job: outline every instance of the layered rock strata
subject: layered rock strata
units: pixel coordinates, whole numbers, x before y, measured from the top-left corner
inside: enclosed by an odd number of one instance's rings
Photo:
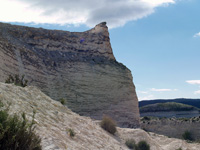
[[[108,30],[106,23],[101,23],[91,30],[84,32],[73,32],[53,30],[47,30],[39,28],[33,28],[0,23],[0,81],[3,83],[10,74],[14,75],[15,74],[24,75],[29,81],[29,85],[33,85],[38,87],[46,94],[52,98],[58,100],[62,98],[66,99],[67,101],[66,105],[73,111],[86,116],[96,119],[101,119],[104,114],[111,116],[115,120],[116,120],[119,126],[128,127],[139,127],[139,118],[138,101],[130,70],[123,65],[117,62],[113,54],[110,42]]]

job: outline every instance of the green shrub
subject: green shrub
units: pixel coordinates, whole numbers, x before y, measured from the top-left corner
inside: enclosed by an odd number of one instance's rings
[[[136,145],[134,140],[132,139],[128,139],[125,143],[127,147],[133,150],[137,150],[137,145]]]
[[[187,131],[185,131],[182,135],[183,139],[186,140],[193,141],[192,135],[191,132]]]
[[[175,149],[178,150],[182,150],[182,148],[178,148],[180,149]]]
[[[26,118],[25,113],[22,114],[22,120],[16,115],[10,116],[7,111],[8,110],[0,110],[0,149],[3,150],[41,150],[41,144],[40,146],[41,140],[34,132],[35,127],[34,126],[34,120],[35,112],[34,112],[32,117],[32,121],[29,123]]]
[[[151,120],[150,117],[146,116],[145,117],[144,115],[143,120]]]
[[[65,105],[66,104],[66,100],[63,98],[62,98],[59,100],[62,105]]]
[[[116,124],[111,118],[107,116],[103,116],[103,118],[100,124],[103,129],[114,135],[114,134],[116,131]]]
[[[70,137],[74,137],[75,135],[75,133],[73,129],[68,129],[68,133]]]
[[[13,77],[12,75],[8,75],[10,76],[6,79],[5,83],[13,83],[18,86],[25,87],[27,86],[28,80],[26,80],[24,79],[25,75],[22,75],[21,79],[19,76],[20,75],[16,75]]]
[[[150,150],[150,148],[149,143],[148,145],[146,141],[140,141],[137,145],[137,150]]]
[[[136,142],[132,139],[128,139],[130,140],[127,140],[125,144],[126,144],[126,146],[130,148],[132,150],[150,150],[150,148],[149,143],[148,145],[146,141],[141,141],[137,144],[134,143]]]

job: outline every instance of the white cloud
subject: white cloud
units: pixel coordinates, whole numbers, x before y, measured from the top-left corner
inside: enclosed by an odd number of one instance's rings
[[[198,34],[197,32],[194,36],[196,39],[196,37],[200,37],[200,32]]]
[[[185,81],[190,84],[195,84],[200,85],[200,80],[187,80],[189,81]]]
[[[200,80],[187,80],[186,82],[190,84],[195,85],[200,85]],[[198,90],[194,92],[195,96],[197,94],[200,94],[200,90]],[[199,87],[200,87],[200,86],[199,86]]]
[[[137,98],[140,100],[138,101],[145,100],[150,100],[155,99],[154,95],[146,95],[148,96],[144,96]]]
[[[28,0],[0,0],[0,21],[9,22],[23,22],[28,23],[32,22],[37,23],[41,23],[72,24],[85,24],[88,26],[92,27],[97,24],[103,21],[107,22],[110,28],[122,26],[129,21],[136,20],[147,16],[153,13],[155,8],[161,6],[165,6],[169,4],[175,3],[175,0],[78,0],[74,1],[70,0],[36,0],[32,1]]]
[[[196,91],[195,90],[194,94],[200,94],[200,90]]]
[[[138,91],[138,93],[144,94],[148,94],[148,92],[146,91]]]
[[[177,89],[172,90],[174,89],[157,89],[153,88],[149,90],[152,90],[150,91],[159,92],[166,92],[173,91],[177,91]]]
[[[168,5],[170,3],[175,3],[175,1],[173,0],[140,0],[147,3],[148,3],[153,6],[156,7],[160,5]]]

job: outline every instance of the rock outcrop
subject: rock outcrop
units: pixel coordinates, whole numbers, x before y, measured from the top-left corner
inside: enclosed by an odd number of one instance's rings
[[[137,129],[117,128],[117,132],[115,135],[111,135],[107,132],[102,129],[97,122],[87,117],[80,116],[70,110],[59,102],[53,100],[35,87],[30,86],[23,88],[16,86],[10,84],[0,83],[0,100],[6,108],[9,106],[9,113],[19,115],[25,112],[28,120],[32,118],[33,111],[36,111],[35,119],[36,125],[35,131],[41,138],[41,144],[43,150],[129,150],[129,148],[125,146],[125,141],[129,139],[134,139],[137,143],[142,140],[144,140],[149,144],[151,150],[175,150],[182,147],[182,150],[199,150],[200,144],[194,143],[188,143],[182,140],[172,138],[168,138],[164,136],[152,133],[148,133],[141,129]],[[75,135],[72,139],[68,134],[68,129],[72,129],[75,133]]]
[[[113,54],[110,42],[108,30],[106,23],[101,23],[91,30],[84,32],[73,32],[53,30],[47,30],[39,28],[31,28],[0,23],[0,81],[3,83],[10,74],[15,75],[13,74],[25,75],[25,78],[29,80],[29,85],[33,85],[36,86],[53,99],[58,100],[62,98],[67,100],[67,106],[73,111],[81,115],[89,116],[95,119],[101,119],[103,114],[107,114],[117,121],[119,126],[128,127],[139,127],[139,118],[138,101],[130,70],[123,65],[117,62]]]

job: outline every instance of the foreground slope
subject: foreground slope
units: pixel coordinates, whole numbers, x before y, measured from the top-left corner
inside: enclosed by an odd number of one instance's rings
[[[11,114],[15,113],[20,115],[23,111],[26,113],[28,118],[30,118],[34,109],[36,112],[35,120],[37,125],[36,130],[37,134],[42,138],[42,146],[43,150],[108,150],[129,150],[124,144],[126,139],[133,138],[137,143],[141,140],[146,140],[151,146],[151,150],[174,150],[182,147],[182,150],[199,150],[200,144],[189,144],[184,141],[163,136],[151,133],[149,134],[142,130],[138,129],[117,128],[118,131],[114,137],[99,127],[97,122],[87,117],[83,117],[73,112],[66,107],[62,105],[58,102],[53,100],[47,96],[35,87],[30,86],[23,88],[9,84],[0,83],[0,100],[6,105],[11,105],[9,110]],[[67,132],[67,129],[73,129],[76,134],[74,138],[70,138]]]
[[[0,81],[4,82],[8,76],[16,74],[23,75],[30,81],[29,84],[36,86],[46,94],[56,100],[63,98],[67,100],[67,106],[75,112],[79,113],[81,115],[89,116],[95,119],[101,119],[103,114],[106,114],[113,117],[117,122],[119,126],[128,127],[139,127],[139,116],[138,101],[130,70],[116,61],[112,51],[108,29],[105,23],[98,24],[95,28],[85,32],[73,32],[53,30],[49,30],[10,25],[8,24],[0,23]]]

